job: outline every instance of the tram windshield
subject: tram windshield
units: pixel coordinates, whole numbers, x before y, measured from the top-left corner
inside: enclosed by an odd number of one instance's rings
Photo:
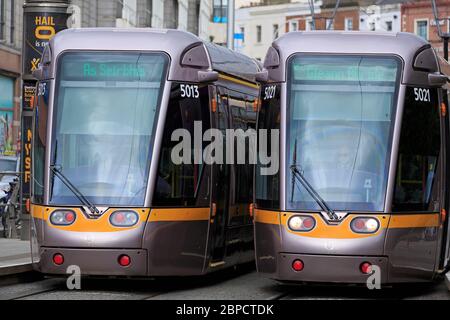
[[[132,206],[144,204],[150,160],[152,155],[153,133],[164,81],[168,58],[162,53],[75,52],[65,54],[59,59],[53,119],[54,129],[52,136],[51,164],[56,166],[79,191],[94,204],[107,206],[116,205]],[[81,203],[65,184],[51,174],[50,193],[50,204],[76,204]]]
[[[388,177],[388,170],[400,66],[399,59],[388,57],[348,56],[312,56],[298,55],[290,60],[288,94],[289,94],[287,136],[287,168],[296,167],[315,190],[333,210],[354,211],[383,211]],[[320,210],[319,206],[301,184],[297,183],[291,170],[287,170],[286,188],[287,208],[293,210]]]

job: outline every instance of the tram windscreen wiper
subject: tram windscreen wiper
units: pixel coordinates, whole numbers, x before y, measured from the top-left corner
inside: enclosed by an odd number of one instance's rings
[[[58,177],[66,186],[78,199],[81,203],[89,209],[92,214],[97,214],[100,212],[98,208],[85,197],[70,181],[60,170],[60,166],[54,165],[50,165],[50,168],[53,173],[53,175]]]
[[[326,202],[311,185],[304,176],[302,172],[297,168],[300,166],[296,164],[296,155],[297,143],[295,143],[293,164],[290,165],[290,167],[293,177],[291,201],[293,201],[295,179],[297,179],[307,191],[320,207],[322,210],[326,212],[330,219],[335,220],[340,220],[336,214]]]

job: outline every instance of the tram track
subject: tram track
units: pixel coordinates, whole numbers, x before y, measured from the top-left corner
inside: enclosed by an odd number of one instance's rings
[[[226,276],[218,274],[206,279],[173,278],[157,279],[106,279],[90,278],[82,279],[81,290],[69,290],[66,285],[66,278],[46,278],[36,274],[30,274],[7,284],[0,284],[0,300],[155,300],[185,300],[196,299],[205,300],[216,299],[220,300],[253,299],[274,301],[279,300],[294,300],[363,299],[386,299],[390,300],[407,299],[433,299],[446,300],[450,299],[450,293],[443,282],[430,286],[407,286],[381,290],[374,292],[363,288],[348,286],[318,285],[290,286],[259,278],[255,272],[249,272]]]

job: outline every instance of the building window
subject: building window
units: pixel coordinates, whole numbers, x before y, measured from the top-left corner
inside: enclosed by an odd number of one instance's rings
[[[334,19],[326,19],[326,29],[329,30],[334,30]]]
[[[170,29],[177,29],[179,25],[179,1],[177,0],[168,0],[164,1],[164,27]]]
[[[213,13],[212,18],[213,22],[218,23],[226,23],[227,21],[227,14],[228,0],[214,0],[213,3]]]
[[[0,0],[0,41],[3,40],[4,40],[5,36],[5,29],[4,31],[5,25],[5,0]]]
[[[10,23],[10,43],[13,44],[14,44],[15,36],[15,0],[10,0],[10,10],[11,14]]]
[[[1,124],[0,129],[0,155],[9,155],[14,154],[12,147],[14,143],[12,133],[13,114],[14,114],[13,107],[14,109],[14,95],[15,79],[7,77],[0,75],[0,120]]]
[[[257,39],[257,43],[261,43],[262,39],[262,28],[259,24],[257,27],[256,25],[256,30],[257,34],[256,32]]]
[[[153,4],[153,0],[147,0],[147,2],[145,12],[145,18],[147,28],[152,26],[152,20]]]
[[[290,24],[290,30],[288,31],[298,31],[298,22],[296,21],[291,21]]]
[[[345,18],[345,31],[352,31],[353,29],[353,19],[351,18]]]
[[[393,30],[393,26],[392,21],[386,21],[386,31],[391,31]]]
[[[122,1],[118,1],[116,5],[116,18],[118,19],[122,18],[122,16],[124,5]]]
[[[245,41],[245,29],[244,27],[240,27],[240,30],[242,42],[243,44]]]
[[[314,30],[314,24],[312,19],[308,19],[310,20],[306,20],[306,31],[309,31]]]
[[[122,19],[125,24],[121,26],[133,26],[133,27],[137,26],[138,20],[137,4],[137,0],[121,0],[117,2],[116,13],[116,18],[118,19]],[[143,13],[138,13],[141,14]]]
[[[428,40],[428,20],[416,20],[415,23],[415,34],[422,38],[426,40]]]
[[[279,36],[279,26],[278,24],[274,24],[273,27],[273,39],[277,39]]]

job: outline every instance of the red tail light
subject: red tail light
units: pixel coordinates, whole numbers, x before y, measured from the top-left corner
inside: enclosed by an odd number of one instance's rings
[[[298,272],[303,270],[304,266],[304,264],[302,260],[296,259],[298,260],[294,260],[292,264],[292,269],[293,267],[294,271]]]
[[[58,253],[53,256],[53,261],[55,265],[62,265],[64,263],[64,259],[63,255]]]
[[[131,263],[131,258],[127,255],[121,255],[118,260],[119,264],[123,267],[129,266]]]
[[[372,264],[368,262],[365,262],[360,265],[360,271],[364,274],[370,274],[372,271]]]

